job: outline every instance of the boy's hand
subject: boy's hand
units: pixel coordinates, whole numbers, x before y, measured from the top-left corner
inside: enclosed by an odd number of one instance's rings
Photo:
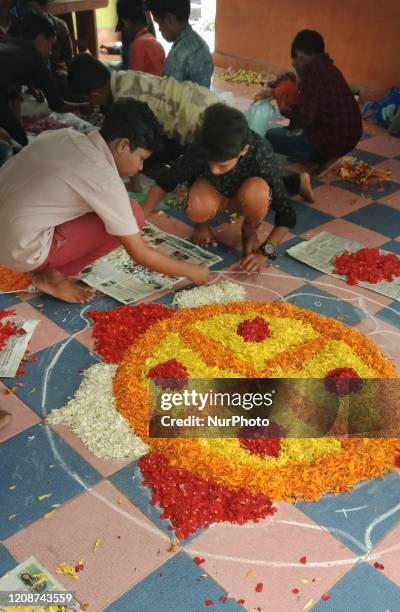
[[[248,274],[257,273],[257,274],[265,267],[269,267],[268,259],[264,254],[259,251],[257,253],[253,253],[244,257],[241,261],[239,265],[240,269],[248,273]]]
[[[207,265],[203,264],[192,264],[193,271],[187,275],[187,278],[193,283],[197,285],[201,285],[207,283],[209,279],[209,269]]]

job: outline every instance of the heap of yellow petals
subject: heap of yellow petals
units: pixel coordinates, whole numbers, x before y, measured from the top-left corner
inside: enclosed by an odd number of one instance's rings
[[[234,489],[245,487],[253,493],[261,493],[277,501],[316,500],[326,493],[337,494],[348,491],[359,481],[382,476],[394,469],[395,459],[400,450],[400,441],[393,439],[360,439],[308,438],[283,440],[279,457],[259,457],[242,448],[237,439],[150,439],[148,433],[149,418],[148,373],[151,367],[170,359],[176,359],[185,365],[191,378],[224,377],[269,377],[324,378],[329,370],[339,367],[352,367],[364,378],[396,378],[396,371],[393,365],[365,335],[336,321],[285,303],[237,303],[225,305],[213,305],[178,311],[172,318],[158,322],[127,351],[117,371],[114,382],[114,391],[118,410],[128,421],[138,435],[155,451],[167,456],[171,465],[190,470],[203,477]],[[256,316],[263,316],[271,328],[271,336],[257,346],[245,342],[235,331],[239,322]]]

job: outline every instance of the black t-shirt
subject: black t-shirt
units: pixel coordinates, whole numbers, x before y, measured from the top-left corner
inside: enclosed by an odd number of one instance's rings
[[[36,88],[42,90],[46,98],[51,109],[55,111],[59,111],[63,108],[64,102],[54,86],[48,69],[44,61],[35,46],[31,41],[23,39],[12,39],[0,42],[0,96],[7,94],[23,85],[31,85]]]
[[[198,178],[203,178],[209,181],[219,193],[228,198],[233,196],[246,179],[258,176],[267,182],[271,190],[271,209],[275,211],[275,225],[292,228],[296,225],[296,213],[289,200],[288,194],[271,146],[269,142],[250,130],[248,143],[249,147],[247,154],[241,157],[235,167],[230,171],[221,175],[212,175],[206,159],[195,144],[189,146],[181,158],[170,168],[164,171],[156,180],[157,184],[165,191],[170,192],[174,190],[177,185],[186,183],[191,186]]]

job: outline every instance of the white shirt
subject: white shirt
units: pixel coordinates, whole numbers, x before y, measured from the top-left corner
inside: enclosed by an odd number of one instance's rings
[[[98,131],[85,135],[68,128],[43,134],[0,168],[0,264],[16,271],[28,272],[37,268],[47,259],[55,227],[91,212],[98,214],[110,235],[129,235],[138,233],[139,229],[132,211],[128,194],[118,173],[111,151]]]

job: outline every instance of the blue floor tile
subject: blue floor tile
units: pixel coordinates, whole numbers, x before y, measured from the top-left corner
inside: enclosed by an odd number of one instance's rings
[[[2,492],[0,511],[0,539],[5,539],[22,529],[52,510],[52,504],[61,504],[84,491],[81,481],[88,488],[101,480],[101,476],[57,434],[45,425],[37,425],[0,444],[0,480]],[[43,501],[38,501],[36,497],[51,493],[51,497]],[[15,490],[8,489],[15,484]],[[15,513],[15,518],[8,520]]]
[[[360,149],[354,149],[349,155],[354,156],[372,166],[376,165],[383,162],[387,160],[387,158],[378,154],[373,153]]]
[[[367,189],[362,189],[358,187],[354,184],[348,181],[339,180],[332,183],[330,183],[334,186],[339,187],[346,190],[361,196],[367,197],[376,200],[390,195],[400,190],[400,184],[392,181],[388,181],[381,186],[377,185],[371,186]]]
[[[394,300],[389,306],[385,307],[376,313],[375,317],[376,316],[382,320],[400,329],[400,302]]]
[[[395,240],[391,240],[380,247],[380,249],[384,250],[400,255],[400,241]],[[400,215],[399,213],[399,217],[400,219]]]
[[[35,354],[39,361],[24,364],[26,373],[17,379],[2,379],[7,386],[12,387],[19,383],[25,384],[22,388],[17,388],[16,395],[41,417],[49,413],[52,409],[62,407],[74,393],[81,383],[82,379],[82,371],[99,362],[99,358],[76,340],[67,339]]]
[[[12,308],[10,307],[15,306],[18,304],[22,302],[15,294],[5,293],[7,294],[0,294],[0,310],[5,309]]]
[[[0,544],[0,578],[6,573],[11,570],[19,564],[14,558],[2,544]]]
[[[126,612],[130,611],[145,612],[152,610],[159,612],[203,612],[208,609],[222,612],[243,612],[243,608],[233,599],[228,599],[225,603],[219,602],[219,597],[228,595],[211,577],[201,577],[205,570],[197,565],[183,552],[181,552],[161,566],[106,609],[106,612]],[[214,604],[209,609],[205,604],[205,600],[211,600]]]
[[[297,503],[296,507],[302,511],[319,525],[323,526],[335,537],[358,555],[366,553],[369,548],[369,537],[373,547],[400,521],[400,509],[399,505],[400,493],[400,479],[398,474],[392,472],[384,480],[376,479],[358,484],[351,493],[347,493],[336,496],[329,495],[314,503]],[[368,527],[376,520],[376,525],[369,535]],[[384,514],[389,514],[385,519]],[[382,516],[382,520],[378,520]]]
[[[399,211],[379,203],[373,203],[342,217],[346,220],[384,235],[393,238],[399,235],[400,227],[400,216]]]
[[[295,209],[297,217],[296,227],[290,231],[293,233],[299,235],[307,232],[321,225],[332,221],[335,217],[320,211],[312,207],[294,201],[293,205]]]
[[[312,610],[322,612],[393,612],[400,610],[400,588],[381,573],[366,563],[361,563],[345,575],[329,592],[330,600],[326,601],[320,601]]]
[[[348,326],[353,326],[361,322],[368,314],[318,288],[311,285],[305,285],[285,296],[284,300],[293,304],[301,308],[308,309],[313,311],[320,315],[333,318]]]
[[[304,240],[298,237],[296,237],[281,244],[278,248],[278,257],[276,261],[271,264],[294,277],[302,278],[306,281],[316,280],[322,276],[321,272],[289,256],[286,251],[292,247],[304,242]]]
[[[133,462],[110,478],[111,482],[127,497],[155,524],[167,535],[170,537],[174,535],[174,531],[169,528],[170,524],[170,520],[161,519],[162,510],[159,505],[151,505],[150,500],[152,496],[152,492],[150,488],[143,485],[143,476],[137,462]],[[199,529],[198,531],[185,540],[181,540],[182,543],[189,543],[204,531]]]
[[[87,320],[91,321],[87,314],[90,310],[103,311],[112,310],[122,305],[110,297],[103,295],[99,295],[90,303],[90,307],[86,304],[68,304],[47,295],[42,294],[29,301],[32,306],[43,305],[40,312],[60,327],[70,333],[75,333],[84,329],[87,325]]]

